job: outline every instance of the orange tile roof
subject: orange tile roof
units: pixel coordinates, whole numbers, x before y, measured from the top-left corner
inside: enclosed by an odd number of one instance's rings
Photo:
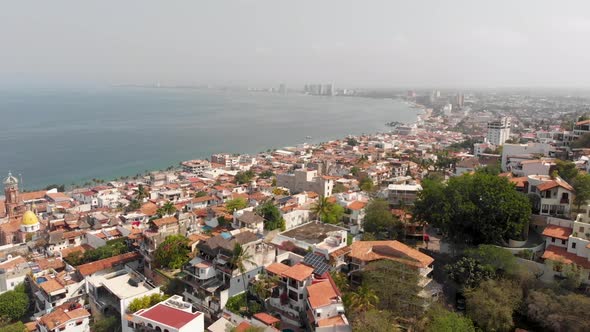
[[[573,253],[568,252],[566,248],[559,247],[554,245],[551,245],[546,248],[544,254],[543,252],[542,258],[554,261],[558,261],[567,264],[575,264],[580,266],[586,269],[590,269],[590,262],[587,258],[579,256]]]
[[[48,330],[52,330],[57,327],[61,326],[70,321],[73,320],[86,317],[90,317],[90,313],[84,308],[79,308],[72,310],[67,311],[62,308],[58,308],[50,313],[42,317],[39,322],[43,325],[47,327]]]
[[[338,326],[344,325],[348,325],[347,323],[342,316],[334,316],[334,317],[323,319],[317,321],[318,327]]]
[[[235,331],[236,332],[245,332],[250,328],[253,326],[246,321],[242,321],[239,325],[236,326]]]
[[[166,217],[158,219],[153,220],[152,223],[158,227],[159,227],[170,224],[178,223],[178,219],[174,216],[169,216],[171,217]]]
[[[314,270],[314,268],[308,266],[303,264],[299,263],[282,272],[282,274],[281,275],[298,281],[302,281],[311,276]]]
[[[83,276],[91,275],[99,271],[110,268],[118,264],[121,264],[139,259],[141,257],[139,253],[135,252],[127,253],[111,257],[93,262],[81,265],[77,267],[78,272]]]
[[[543,191],[551,189],[560,186],[567,190],[571,191],[575,190],[566,182],[562,180],[560,181],[555,180],[551,180],[549,181],[544,182],[536,187],[539,191]]]
[[[308,292],[308,298],[311,308],[316,309],[320,307],[328,305],[332,303],[332,299],[334,299],[338,297],[337,293],[330,282],[327,280],[325,281],[319,282],[306,287]]]
[[[548,225],[544,230],[542,234],[544,236],[546,236],[560,239],[565,240],[567,240],[572,233],[572,229],[570,228],[554,225]]]
[[[289,266],[282,263],[273,263],[271,264],[265,268],[266,271],[279,275],[283,274],[282,273],[290,268]]]
[[[357,241],[352,243],[350,257],[366,262],[369,262],[382,259],[386,259],[421,268],[424,268],[433,263],[434,259],[427,255],[398,241],[394,240],[395,241]]]
[[[348,205],[348,208],[351,210],[360,210],[364,208],[367,204],[367,203],[359,201],[354,201]]]
[[[510,178],[509,180],[512,184],[513,182],[517,188],[524,188],[526,183],[528,182],[528,177],[518,177],[514,178]]]
[[[157,205],[151,202],[146,202],[148,203],[143,204],[140,209],[140,212],[148,216],[151,216],[156,214],[158,208]]]
[[[275,317],[272,316],[267,313],[263,312],[253,315],[255,316],[253,317],[264,323],[268,325],[272,325],[280,322],[280,320]]]
[[[50,279],[40,284],[40,288],[42,288],[47,294],[51,295],[53,292],[64,289],[64,286],[61,284],[55,279]]]
[[[18,256],[9,261],[4,262],[0,264],[0,269],[2,269],[9,270],[15,268],[17,265],[28,262],[22,256]]]

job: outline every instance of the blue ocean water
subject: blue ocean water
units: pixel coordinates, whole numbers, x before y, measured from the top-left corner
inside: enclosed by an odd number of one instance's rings
[[[133,175],[148,170],[161,169],[187,159],[205,158],[216,152],[239,153],[253,153],[305,142],[319,142],[343,137],[347,135],[387,131],[385,123],[392,121],[408,122],[416,119],[417,111],[396,100],[347,97],[324,97],[295,94],[284,95],[256,92],[201,89],[182,89],[110,87],[98,89],[62,89],[0,90],[0,177],[12,169],[13,174],[21,174],[25,189],[40,188],[52,183],[63,184],[81,183],[93,178],[110,179],[125,175]]]

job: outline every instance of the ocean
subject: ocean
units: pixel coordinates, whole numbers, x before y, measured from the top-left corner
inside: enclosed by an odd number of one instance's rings
[[[291,93],[284,95],[260,92],[188,89],[122,87],[76,89],[0,90],[0,177],[4,177],[9,170],[23,178],[22,186],[27,189],[41,188],[51,184],[80,184],[94,178],[109,180],[118,177],[162,169],[188,159],[207,158],[214,153],[256,153],[269,149],[295,145],[305,142],[315,143],[341,138],[349,134],[383,132],[389,129],[385,124],[392,121],[411,122],[416,120],[417,110],[400,101],[388,99],[313,96]]]

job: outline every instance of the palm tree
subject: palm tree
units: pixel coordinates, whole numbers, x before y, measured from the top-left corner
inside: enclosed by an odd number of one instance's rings
[[[322,196],[320,196],[317,202],[313,205],[311,209],[312,213],[316,214],[318,218],[319,221],[321,221],[321,217],[327,215],[329,212],[331,203],[328,201],[328,197]]]
[[[143,201],[143,199],[148,197],[148,192],[142,184],[139,184],[137,192],[137,197],[136,195],[137,200],[142,201]]]
[[[361,286],[354,292],[350,293],[348,301],[351,308],[358,312],[366,311],[374,308],[379,299],[373,290],[365,286]]]
[[[247,291],[246,278],[245,274],[246,270],[245,264],[257,265],[253,260],[253,256],[238,243],[236,243],[233,250],[232,257],[230,262],[233,268],[237,268],[241,275],[243,280],[244,286],[244,290]]]
[[[167,215],[171,215],[175,213],[177,209],[176,208],[172,202],[168,201],[161,207],[157,210],[157,213],[162,217]]]

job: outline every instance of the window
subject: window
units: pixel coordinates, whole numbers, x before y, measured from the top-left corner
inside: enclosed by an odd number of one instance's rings
[[[134,325],[134,322],[130,321],[128,321],[128,327],[132,328],[136,327]]]
[[[81,321],[77,321],[76,324],[76,326],[78,326],[82,325],[83,322]]]
[[[552,237],[551,240],[552,244],[553,243],[555,242],[555,238]]]
[[[566,244],[566,240],[562,240],[562,245],[565,245]]]
[[[572,242],[572,247],[571,245],[572,249],[574,249],[576,248],[576,243],[574,242]]]
[[[579,227],[579,232],[582,233],[584,232],[584,227]]]

